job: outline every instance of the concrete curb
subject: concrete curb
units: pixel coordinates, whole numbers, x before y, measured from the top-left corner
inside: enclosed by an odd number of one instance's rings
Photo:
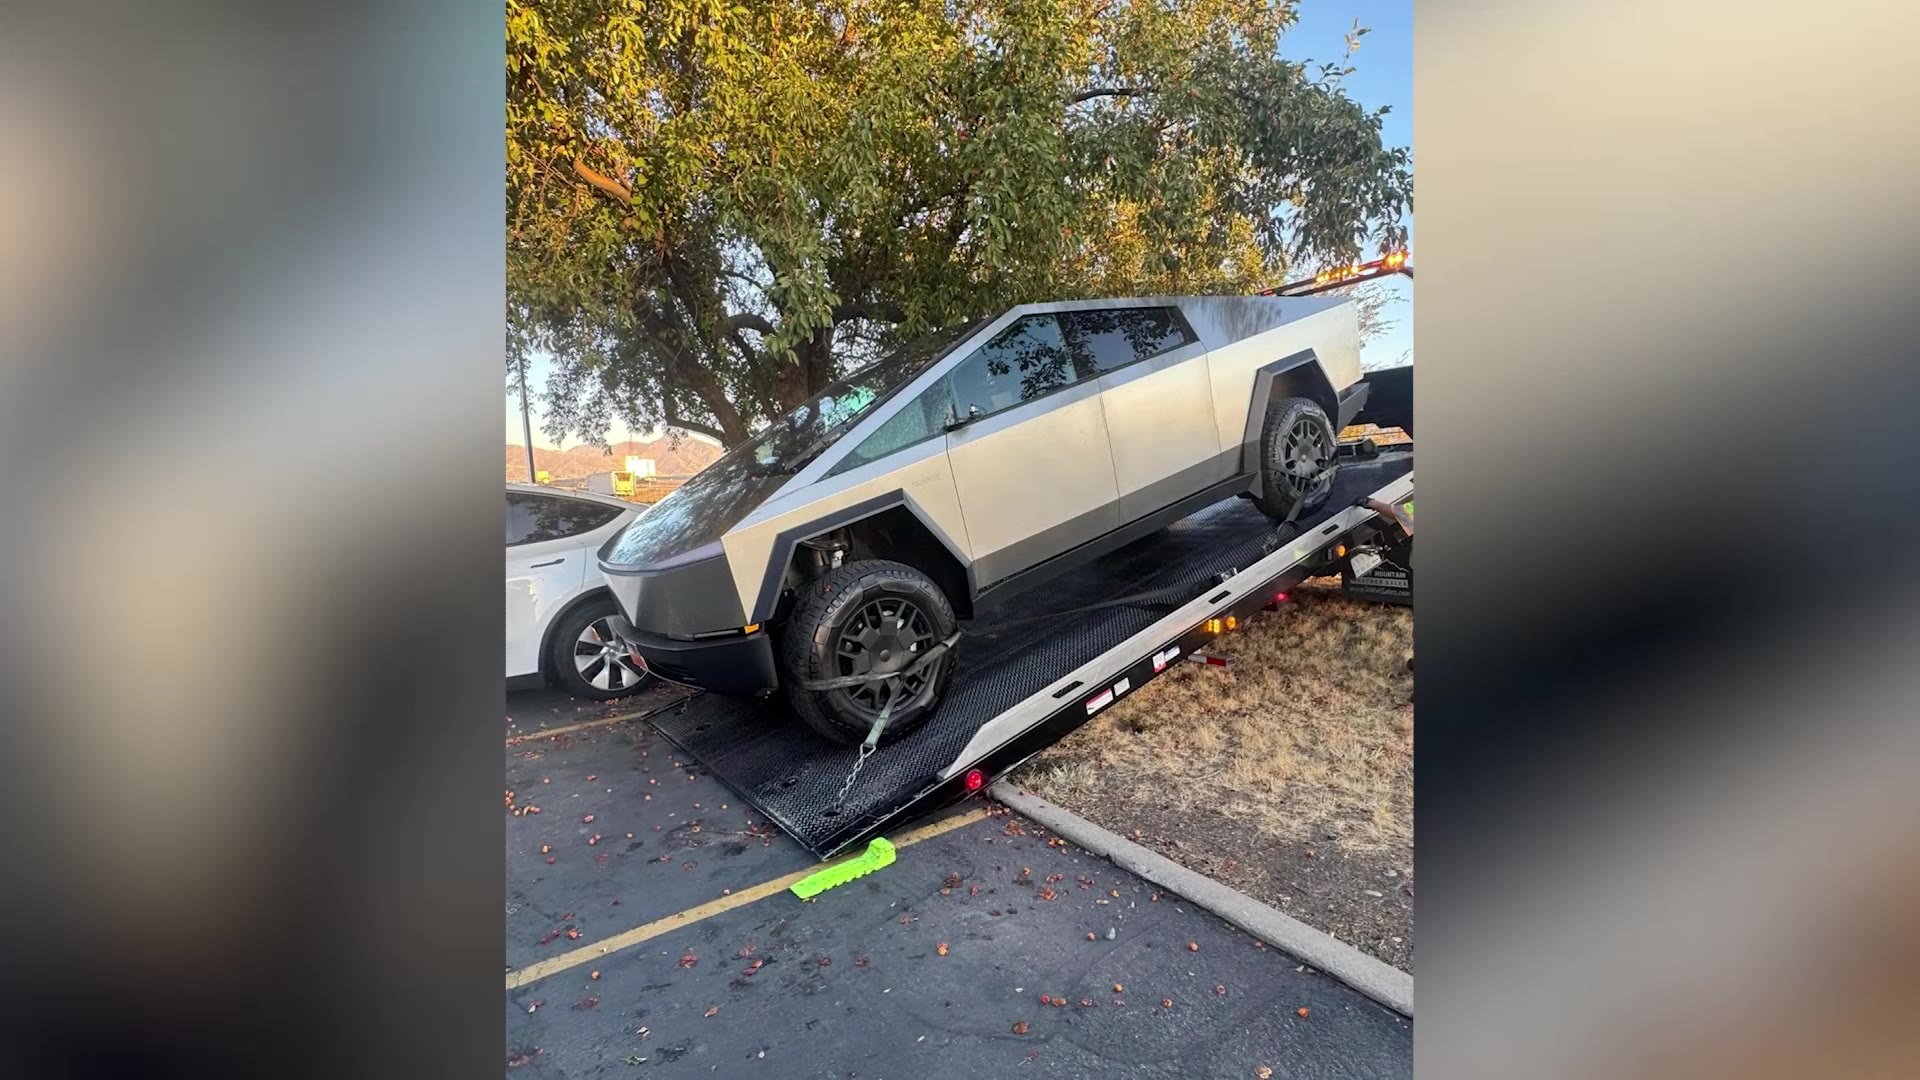
[[[1385,1006],[1408,1017],[1413,1016],[1413,977],[1323,932],[1092,823],[1035,795],[1024,793],[1003,779],[990,787],[992,797],[1071,842],[1207,910],[1265,942],[1334,977]]]

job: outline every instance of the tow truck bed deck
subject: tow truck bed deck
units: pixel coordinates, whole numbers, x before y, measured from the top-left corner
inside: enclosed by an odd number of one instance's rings
[[[929,722],[870,756],[843,802],[839,796],[858,750],[826,742],[791,718],[778,696],[763,703],[698,694],[676,709],[648,718],[660,732],[816,855],[825,858],[874,834],[971,793],[968,773],[979,769],[978,781],[1002,773],[1082,724],[1109,701],[1133,689],[1216,634],[1206,621],[1228,613],[1249,614],[1311,572],[1326,572],[1324,551],[1380,521],[1363,503],[1386,488],[1411,490],[1411,447],[1345,461],[1322,508],[1283,529],[1242,499],[1229,499],[1041,585],[983,599],[957,648],[957,665],[947,697]]]

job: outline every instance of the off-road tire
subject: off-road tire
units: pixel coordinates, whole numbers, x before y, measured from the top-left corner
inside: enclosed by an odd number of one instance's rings
[[[846,675],[841,669],[839,648],[845,632],[875,603],[904,600],[924,616],[933,643],[943,641],[954,632],[955,618],[950,600],[932,580],[910,566],[887,560],[863,560],[842,565],[801,587],[780,639],[783,679],[792,709],[809,728],[835,742],[852,745],[864,742],[873,721],[846,690],[809,691],[798,685],[803,681],[817,681]],[[882,742],[896,739],[924,723],[938,706],[953,668],[950,653],[931,664],[931,676],[906,707],[893,710]]]
[[[1282,520],[1317,509],[1331,494],[1331,485],[1323,485],[1303,498],[1288,487],[1287,466],[1287,439],[1298,427],[1316,431],[1325,451],[1325,468],[1333,465],[1336,446],[1335,433],[1325,411],[1314,401],[1304,398],[1285,398],[1269,404],[1259,443],[1260,493],[1254,500],[1256,506],[1270,518]]]

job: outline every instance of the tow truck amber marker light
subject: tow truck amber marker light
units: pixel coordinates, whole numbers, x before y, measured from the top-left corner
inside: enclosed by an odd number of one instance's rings
[[[760,628],[760,624],[754,623],[756,624],[749,624],[744,627],[742,632],[745,634],[750,634],[756,631]]]

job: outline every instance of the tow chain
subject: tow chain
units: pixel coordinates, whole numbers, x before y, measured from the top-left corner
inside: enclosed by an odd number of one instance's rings
[[[896,672],[838,677],[829,679],[802,681],[797,684],[803,689],[815,692],[827,691],[894,679],[905,680],[938,660],[958,642],[962,632],[955,630],[948,638],[940,642],[907,667]],[[836,806],[844,804],[865,762],[875,751],[891,718],[894,702],[890,699],[882,709],[859,748],[855,762],[836,799]]]
[[[835,806],[843,806],[866,760],[876,751],[879,739],[889,719],[892,707],[891,701],[882,710],[866,739],[858,748],[856,760],[835,800]]]

